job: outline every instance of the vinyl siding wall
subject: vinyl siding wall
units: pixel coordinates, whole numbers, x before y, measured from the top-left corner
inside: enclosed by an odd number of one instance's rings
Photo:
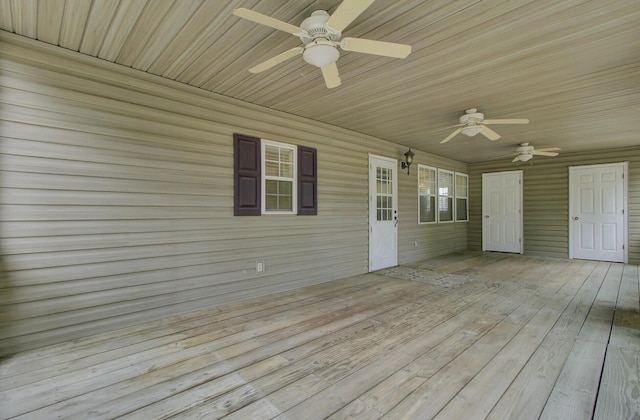
[[[628,221],[629,264],[640,264],[640,147],[614,150],[604,150],[597,152],[568,154],[562,153],[556,157],[534,157],[531,161],[524,163],[510,163],[508,158],[500,161],[469,165],[470,179],[470,215],[468,243],[471,250],[482,250],[482,173],[523,170],[523,211],[524,253],[530,255],[569,258],[569,167],[596,164],[628,162]]]
[[[218,304],[368,272],[368,153],[400,159],[407,148],[379,139],[248,104],[10,34],[0,32],[0,229],[2,321],[0,325],[0,354],[6,354]],[[233,216],[233,132],[311,147],[318,149],[318,216]],[[466,165],[417,151],[411,177],[399,172],[399,262],[406,263],[435,255],[467,248],[466,223],[431,226],[417,226],[417,163],[466,172]],[[265,261],[266,272],[256,275],[256,259]]]

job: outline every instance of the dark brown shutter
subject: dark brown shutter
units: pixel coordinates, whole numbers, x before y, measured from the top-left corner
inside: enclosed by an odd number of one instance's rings
[[[298,146],[298,215],[317,215],[317,153],[316,149],[302,146]]]
[[[234,216],[256,216],[261,214],[261,147],[261,143],[259,138],[238,134],[234,134]]]

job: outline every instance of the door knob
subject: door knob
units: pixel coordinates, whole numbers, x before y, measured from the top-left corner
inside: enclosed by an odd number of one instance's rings
[[[572,219],[576,221],[580,219],[578,218],[580,217],[576,216]]]

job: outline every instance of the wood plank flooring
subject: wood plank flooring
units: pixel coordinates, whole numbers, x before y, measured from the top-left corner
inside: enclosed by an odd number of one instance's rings
[[[640,418],[640,327],[638,266],[603,262],[529,257],[510,254],[467,252],[430,259],[413,266],[445,275],[469,277],[470,282],[450,287],[372,273],[190,313],[15,355],[0,361],[0,418],[39,419],[69,418],[194,419],[198,418],[261,419],[466,419],[479,418],[502,419],[623,419]]]

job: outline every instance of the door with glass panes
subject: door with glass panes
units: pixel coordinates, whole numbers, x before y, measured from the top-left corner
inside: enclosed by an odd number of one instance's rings
[[[369,176],[369,204],[370,222],[369,245],[369,270],[373,271],[397,265],[398,244],[397,237],[398,218],[397,205],[397,160],[378,156],[370,155],[369,164],[370,171]]]

